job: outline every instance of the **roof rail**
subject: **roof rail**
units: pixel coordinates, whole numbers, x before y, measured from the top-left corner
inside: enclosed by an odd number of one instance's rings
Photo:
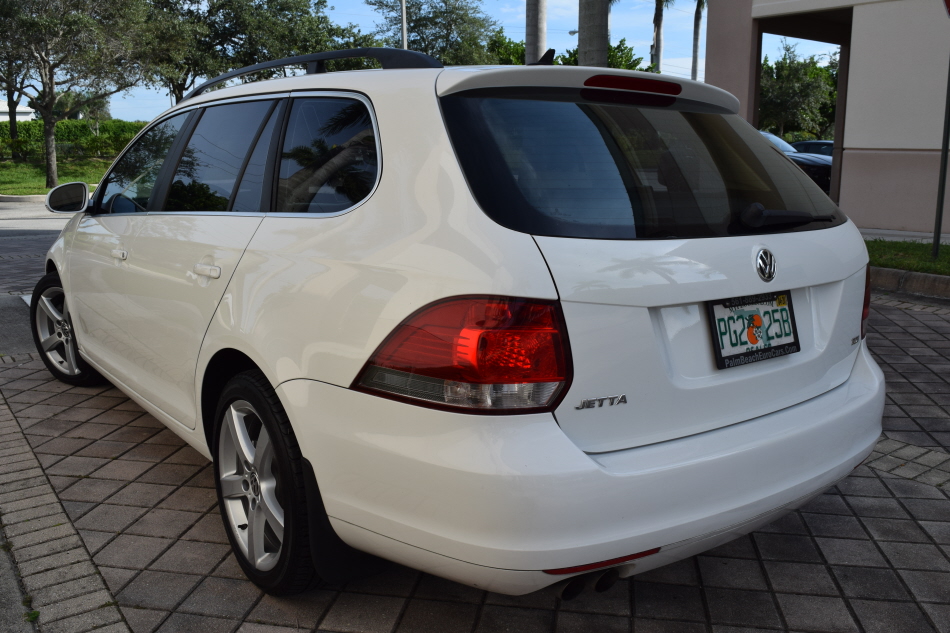
[[[184,101],[199,95],[214,86],[236,77],[264,70],[292,65],[307,64],[307,74],[326,73],[326,60],[354,58],[370,58],[378,60],[384,69],[415,68],[444,68],[439,61],[422,53],[400,49],[377,47],[362,48],[323,52],[280,59],[241,68],[225,73],[202,84],[185,96]]]

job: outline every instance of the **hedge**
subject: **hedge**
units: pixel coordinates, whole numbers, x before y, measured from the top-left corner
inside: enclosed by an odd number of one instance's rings
[[[61,142],[76,142],[94,135],[91,122],[84,120],[63,120],[56,123],[56,141]],[[134,122],[119,120],[108,120],[99,122],[99,135],[114,136],[133,136],[145,126],[147,122]],[[28,142],[32,141],[43,142],[43,122],[39,120],[19,121],[17,125],[18,138]],[[0,121],[0,138],[10,139],[9,120]]]
[[[93,132],[92,123],[86,120],[63,120],[56,123],[56,131],[57,153],[65,157],[77,155],[116,155],[147,123],[118,120],[100,121],[98,138]],[[43,124],[42,120],[22,121],[17,124],[18,140],[11,143],[9,132],[9,120],[0,121],[0,156],[10,156],[12,144],[16,145],[18,151],[30,158],[42,158],[44,152],[43,133]]]

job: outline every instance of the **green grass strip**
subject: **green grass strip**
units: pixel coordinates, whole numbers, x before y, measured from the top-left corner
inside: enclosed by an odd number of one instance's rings
[[[44,195],[49,191],[45,184],[45,165],[41,162],[31,162],[15,163],[10,160],[0,161],[0,194],[11,195]],[[58,162],[59,183],[78,182],[85,182],[91,185],[98,183],[112,162],[112,158],[85,158],[87,159],[64,160]]]
[[[935,262],[932,258],[932,244],[928,242],[891,241],[880,239],[866,240],[871,266],[942,275],[950,275],[950,244],[943,244],[940,249],[940,256]]]

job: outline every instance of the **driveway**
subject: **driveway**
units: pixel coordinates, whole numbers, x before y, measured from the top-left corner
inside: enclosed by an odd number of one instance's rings
[[[876,296],[867,340],[889,378],[884,437],[866,464],[806,506],[759,531],[704,554],[615,584],[607,593],[588,593],[562,603],[549,590],[517,598],[488,593],[394,565],[376,576],[342,586],[323,585],[291,599],[265,596],[244,578],[229,550],[216,506],[210,464],[115,388],[73,388],[52,379],[39,360],[22,354],[0,358],[0,514],[16,562],[43,631],[123,631],[271,633],[314,630],[359,633],[422,632],[514,632],[735,633],[755,631],[852,632],[950,632],[950,362],[950,308],[916,305]],[[6,279],[9,260],[0,260],[0,279]]]

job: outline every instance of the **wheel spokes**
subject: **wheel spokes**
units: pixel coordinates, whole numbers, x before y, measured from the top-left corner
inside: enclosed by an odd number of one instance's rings
[[[74,339],[64,342],[65,353],[66,373],[72,375],[78,374],[78,365]]]
[[[245,414],[240,411],[232,404],[226,412],[225,420],[229,431],[242,468],[246,468],[250,464],[254,463],[255,453],[255,449],[248,432],[245,420]]]
[[[52,303],[48,297],[42,296],[41,297],[38,305],[49,318],[55,322],[59,322],[63,320],[63,315]]]
[[[273,531],[279,542],[283,542],[284,522],[284,513],[278,502],[274,493],[274,487],[272,483],[265,487],[262,481],[262,493],[258,507],[260,512],[264,515],[266,522]]]
[[[44,351],[49,351],[54,348],[62,342],[62,340],[55,331],[40,342]]]
[[[252,509],[248,517],[247,533],[248,559],[254,566],[259,568],[261,560],[265,555],[265,531],[266,519],[264,514],[261,510],[260,503],[256,508]]]

